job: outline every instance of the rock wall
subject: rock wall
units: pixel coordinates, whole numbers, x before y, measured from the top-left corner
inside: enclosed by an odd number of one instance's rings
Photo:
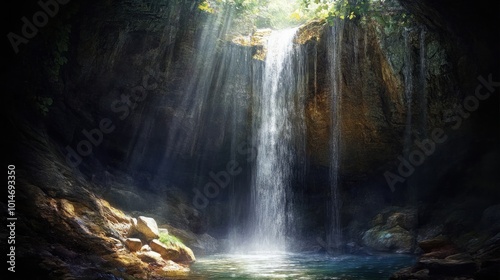
[[[66,164],[78,168],[66,171],[101,186],[100,193],[125,210],[155,210],[149,199],[174,191],[179,191],[184,199],[169,201],[173,204],[189,204],[193,186],[203,186],[209,179],[209,171],[223,170],[233,151],[230,146],[248,138],[251,131],[253,85],[262,66],[260,47],[236,45],[220,35],[226,30],[214,28],[222,20],[231,20],[229,15],[214,18],[199,11],[194,1],[92,1],[90,5],[73,6],[69,18],[60,19],[69,29],[49,28],[26,46],[11,72],[6,104],[14,104],[4,112],[47,128],[40,133],[58,148],[51,150],[36,150],[36,154],[53,153],[66,160]],[[490,34],[498,34],[489,11],[484,22],[473,17],[457,18],[454,13],[465,15],[469,6],[401,0],[402,5],[416,18],[407,26],[385,26],[371,17],[364,24],[357,20],[345,22],[341,31],[340,70],[341,117],[341,170],[342,218],[346,239],[362,246],[366,243],[380,245],[376,239],[380,231],[372,230],[372,219],[392,206],[419,206],[417,228],[404,228],[404,252],[415,248],[415,240],[432,236],[424,232],[429,227],[431,232],[444,220],[444,229],[438,232],[462,237],[476,227],[475,220],[490,217],[483,213],[499,196],[495,185],[498,181],[498,96],[496,92],[498,72],[498,44]],[[302,185],[296,187],[303,196],[301,205],[303,234],[322,233],[326,219],[331,118],[331,85],[328,59],[330,27],[314,21],[301,32],[314,34],[300,41],[308,60],[306,112],[307,134],[307,170]],[[202,234],[209,229],[223,232],[228,223],[228,193],[211,203],[206,214],[191,209],[184,215],[169,215],[168,222]],[[444,129],[448,140],[424,157],[426,161],[406,178],[398,170],[402,158],[420,148],[413,140],[431,139],[435,128]],[[474,94],[480,84],[492,94],[475,110],[464,111],[467,96]],[[183,110],[196,101],[187,97],[198,87],[203,89],[204,99],[211,109],[194,113]],[[35,114],[26,106],[34,98],[50,97],[53,101],[45,118]],[[16,144],[18,154],[33,170],[33,153]],[[392,188],[383,175],[387,170],[402,178]],[[19,133],[20,138],[37,143],[41,138]],[[191,79],[200,68],[207,75],[198,80]],[[168,204],[161,212],[181,214]],[[235,186],[248,186],[248,178],[242,178]],[[247,201],[248,192],[237,193],[242,201]],[[165,147],[168,142],[179,143],[166,152]],[[395,228],[386,224],[376,225],[387,231]],[[8,124],[11,130],[17,131],[15,121]],[[477,4],[480,11],[488,11],[487,6]],[[206,129],[197,132],[200,120]],[[226,79],[231,72],[237,74],[233,80]],[[212,38],[203,44],[197,38]],[[224,64],[233,59],[237,65]],[[474,213],[465,219],[463,213]],[[386,240],[389,245],[399,240]]]

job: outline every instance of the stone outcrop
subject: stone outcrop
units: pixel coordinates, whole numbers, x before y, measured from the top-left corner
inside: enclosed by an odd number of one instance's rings
[[[493,279],[498,278],[500,271],[500,234],[490,238],[481,245],[479,250],[460,248],[447,236],[440,236],[419,242],[418,245],[423,251],[415,265],[411,267],[402,269],[392,275],[391,279],[395,280],[418,279],[428,280],[441,279]]]
[[[130,251],[133,252],[141,250],[141,249],[143,246],[142,242],[140,239],[136,238],[128,238],[125,240],[125,244]]]
[[[129,0],[119,4],[112,1],[89,1],[79,7],[72,1],[28,44],[22,44],[22,54],[7,59],[15,63],[6,73],[5,115],[9,115],[6,131],[10,132],[6,158],[17,164],[22,186],[18,194],[20,244],[19,263],[49,279],[84,277],[89,278],[147,278],[151,272],[155,277],[170,269],[186,270],[185,266],[175,265],[143,246],[139,255],[123,248],[131,226],[130,217],[117,209],[148,211],[157,204],[167,204],[161,213],[176,213],[165,218],[181,228],[200,252],[215,252],[217,243],[205,231],[224,228],[230,223],[214,213],[229,213],[224,193],[203,212],[193,209],[172,211],[178,204],[189,208],[190,198],[177,200],[177,196],[158,197],[175,185],[189,196],[194,182],[208,182],[208,175],[194,174],[193,161],[204,170],[220,170],[218,164],[233,155],[228,143],[250,138],[251,125],[245,118],[252,115],[253,79],[263,61],[262,42],[269,30],[254,34],[254,39],[240,45],[214,37],[210,44],[197,44],[197,37],[206,30],[209,37],[218,32],[209,16],[200,13],[191,1],[149,1]],[[391,204],[404,205],[419,201],[419,242],[446,233],[459,250],[434,247],[416,269],[405,270],[418,279],[445,277],[442,273],[456,266],[469,275],[469,255],[479,263],[474,273],[477,278],[498,275],[498,179],[498,88],[494,87],[488,100],[481,101],[479,109],[462,118],[457,113],[448,118],[442,114],[463,107],[464,98],[483,85],[477,78],[497,80],[498,66],[497,11],[482,2],[452,1],[401,1],[417,20],[410,28],[392,28],[369,20],[365,26],[356,20],[347,22],[342,27],[340,58],[341,132],[340,169],[343,223],[353,223],[346,238],[366,245],[386,251],[407,251],[414,238],[413,217],[404,214],[372,216]],[[328,57],[330,27],[317,22],[302,28],[298,41],[308,59],[307,96],[305,102],[307,130],[306,187],[302,182],[295,187],[303,192],[305,215],[299,220],[316,232],[322,232],[327,220],[322,214],[328,192],[329,143],[331,135],[331,86]],[[389,169],[396,173],[402,151],[418,148],[414,141],[425,139],[434,128],[446,129],[447,143],[435,148],[415,172],[391,191],[382,174]],[[192,80],[197,61],[209,62],[218,67],[203,68],[208,76],[218,74],[217,81],[227,81],[224,91],[214,90],[213,101],[230,100],[232,105],[218,101],[214,110],[203,111],[206,130],[197,131],[198,120],[181,105],[194,101],[184,98],[194,91],[192,84],[208,87],[216,84],[206,76]],[[104,120],[113,120],[113,133],[104,133],[88,155],[78,155],[77,147]],[[230,60],[247,62],[224,71],[238,73],[230,81],[218,69]],[[172,135],[186,137],[177,145],[164,149]],[[239,121],[228,126],[229,113],[242,112]],[[243,174],[234,185],[248,186]],[[43,97],[50,97],[53,102],[36,103]],[[133,96],[147,87],[147,96]],[[179,127],[177,131],[166,133],[164,128]],[[150,271],[151,262],[163,268]],[[40,107],[46,113],[44,118],[37,114]],[[245,189],[235,196],[246,197]],[[411,123],[413,131],[404,130]],[[226,48],[226,53],[214,52]],[[414,90],[410,99],[408,89]]]
[[[195,261],[196,259],[191,249],[182,244],[178,243],[174,243],[170,242],[169,244],[165,244],[154,238],[149,244],[152,250],[159,253],[162,257],[168,260],[171,260],[175,262],[184,263],[190,263]]]
[[[415,231],[417,227],[417,218],[415,209],[407,209],[389,208],[374,217],[371,223],[373,227],[362,234],[362,239],[363,245],[372,250],[389,252],[406,253],[413,253],[415,249],[414,247],[415,239]]]
[[[372,249],[380,251],[403,253],[411,253],[413,250],[413,237],[411,233],[404,229],[398,226],[386,229],[379,226],[377,226],[365,232],[362,238],[364,245]]]
[[[153,218],[141,216],[140,215],[137,219],[137,224],[135,224],[135,230],[144,235],[145,238],[149,240],[154,239],[159,237],[159,230],[156,222]]]

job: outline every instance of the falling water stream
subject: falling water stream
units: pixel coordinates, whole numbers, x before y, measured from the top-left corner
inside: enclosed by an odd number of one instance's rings
[[[295,154],[294,143],[296,121],[301,113],[296,111],[295,100],[294,96],[297,92],[296,79],[294,69],[294,46],[293,42],[297,29],[289,29],[273,32],[268,39],[261,94],[258,101],[259,119],[256,130],[258,152],[253,183],[254,198],[252,206],[255,214],[255,233],[253,237],[253,249],[260,251],[286,251],[287,224],[288,214],[287,209],[293,201],[290,186],[293,170]]]
[[[249,122],[251,130],[248,136],[257,155],[248,165],[251,200],[237,199],[239,183],[232,179],[227,190],[230,196],[230,228],[228,249],[225,253],[208,256],[200,256],[192,266],[188,276],[179,276],[174,279],[384,279],[396,270],[414,263],[414,257],[406,255],[352,256],[343,254],[343,245],[340,214],[342,205],[339,188],[342,96],[341,62],[343,25],[339,23],[330,29],[327,39],[330,46],[324,58],[320,57],[314,48],[314,61],[309,64],[306,50],[294,42],[298,28],[294,28],[272,32],[267,39],[265,61],[251,61],[249,53],[225,45],[220,64],[215,63],[219,58],[212,55],[213,60],[203,61],[201,73],[196,73],[195,85],[190,91],[193,96],[186,95],[182,103],[188,110],[191,106],[198,115],[187,115],[181,121],[200,120],[206,115],[211,120],[216,120],[206,108],[217,104],[208,104],[209,94],[215,88],[223,98],[217,101],[231,108],[222,111],[225,119],[229,118],[230,159],[234,161],[238,160],[238,146],[241,139],[234,136]],[[299,225],[295,209],[299,208],[300,189],[303,184],[298,178],[303,171],[306,146],[305,103],[307,88],[310,82],[317,91],[317,64],[320,59],[327,59],[329,70],[328,80],[330,91],[330,162],[329,175],[330,189],[326,207],[317,205],[327,212],[328,220],[325,229],[328,253],[333,251],[335,255],[311,253],[296,253],[291,247],[296,234],[293,229]],[[244,89],[236,96],[237,89],[230,83],[239,76],[248,78],[236,83],[251,88],[251,96],[246,104],[242,99]],[[197,146],[191,142],[175,149],[192,149]],[[406,93],[407,100],[411,100],[411,91],[408,86]],[[206,99],[195,101],[198,94]],[[315,72],[310,76],[308,66]],[[411,124],[411,114],[407,123]],[[215,49],[213,45],[201,40]],[[212,64],[221,65],[214,68]],[[410,103],[407,110],[411,111]]]
[[[330,223],[327,235],[327,243],[329,247],[329,251],[337,253],[341,252],[342,242],[342,236],[340,216],[341,201],[339,193],[339,179],[340,157],[340,148],[341,100],[340,73],[341,75],[340,56],[341,49],[340,44],[342,37],[342,28],[340,20],[336,25],[331,28],[331,33],[329,37],[329,45],[334,46],[328,50],[328,58],[330,66],[331,96],[331,118],[330,161],[330,167],[329,176],[330,182],[329,221]]]

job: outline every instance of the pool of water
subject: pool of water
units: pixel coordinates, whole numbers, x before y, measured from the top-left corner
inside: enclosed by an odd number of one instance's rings
[[[354,279],[359,280],[388,279],[391,274],[401,268],[411,266],[415,260],[415,256],[397,254],[370,256],[356,256],[346,255],[333,257],[319,254],[300,254],[284,253],[282,254],[250,254],[246,255],[232,254],[221,254],[199,258],[191,267],[191,272],[184,279],[303,279],[336,279],[347,280]]]

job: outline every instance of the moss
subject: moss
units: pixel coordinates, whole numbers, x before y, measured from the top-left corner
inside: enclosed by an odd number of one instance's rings
[[[159,236],[159,241],[163,243],[168,246],[171,245],[180,245],[185,246],[185,245],[178,237],[171,235],[167,233],[160,233]]]

